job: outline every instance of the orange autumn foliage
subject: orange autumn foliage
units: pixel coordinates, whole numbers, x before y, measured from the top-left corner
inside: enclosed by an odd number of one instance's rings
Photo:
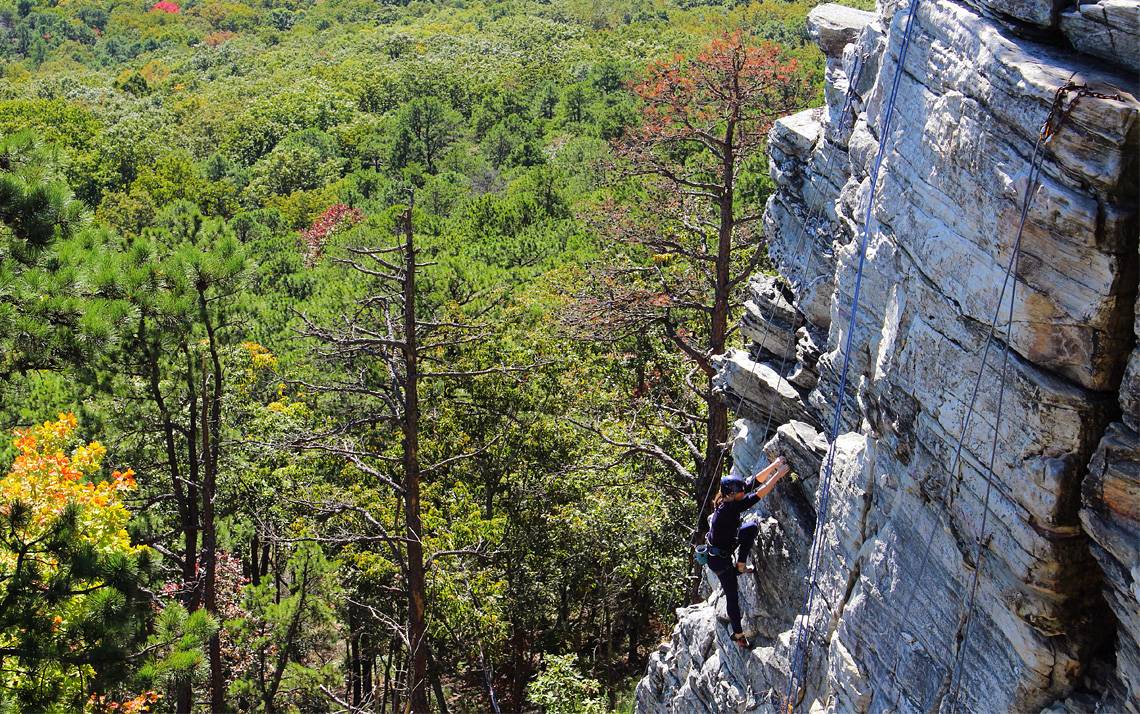
[[[0,514],[9,515],[17,501],[30,509],[25,538],[34,539],[43,534],[70,503],[80,507],[82,538],[101,550],[134,551],[125,528],[130,515],[120,497],[122,492],[136,487],[133,470],[113,471],[109,480],[96,480],[106,448],[97,441],[75,444],[74,433],[78,423],[73,413],[61,413],[57,419],[28,429],[16,430],[14,444],[19,452],[7,474],[0,481]],[[15,554],[0,551],[0,567],[8,567]]]

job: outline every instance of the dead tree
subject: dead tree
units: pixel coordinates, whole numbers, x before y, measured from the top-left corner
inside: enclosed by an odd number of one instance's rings
[[[434,555],[453,556],[480,552],[478,545],[469,550],[434,554],[424,553],[420,495],[421,479],[457,461],[477,455],[491,444],[426,465],[421,460],[421,389],[430,382],[526,370],[526,367],[494,367],[476,370],[437,369],[444,351],[483,339],[482,326],[450,320],[431,313],[418,297],[417,274],[433,262],[418,262],[413,221],[413,200],[409,193],[409,204],[398,220],[399,241],[384,247],[349,248],[339,262],[368,281],[368,289],[334,325],[318,325],[303,315],[307,334],[320,341],[319,360],[338,366],[341,377],[302,387],[337,398],[342,417],[336,428],[311,436],[303,446],[337,454],[353,464],[359,471],[395,492],[403,502],[403,534],[389,532],[379,521],[358,507],[343,505],[323,507],[355,510],[372,531],[358,540],[384,544],[402,572],[407,619],[401,624],[373,611],[402,643],[407,651],[406,695],[412,712],[429,711],[429,687],[442,691],[428,664],[426,576]],[[400,441],[397,455],[383,437],[399,432]]]
[[[680,390],[656,394],[640,373],[635,395],[647,406],[639,414],[638,432],[618,435],[592,424],[584,424],[625,454],[653,459],[663,465],[696,501],[700,537],[707,519],[710,492],[723,464],[728,432],[727,407],[713,394],[714,358],[725,352],[730,316],[739,305],[740,288],[766,256],[758,226],[764,203],[753,182],[741,180],[765,169],[760,163],[765,137],[774,120],[805,101],[805,86],[793,60],[784,60],[777,44],[752,45],[739,33],[719,38],[694,58],[678,56],[652,65],[633,90],[642,101],[642,122],[613,143],[619,187],[593,218],[600,234],[614,237],[611,260],[592,269],[590,282],[568,320],[588,338],[635,342],[644,347],[648,335],[680,354],[692,370],[680,379]]]

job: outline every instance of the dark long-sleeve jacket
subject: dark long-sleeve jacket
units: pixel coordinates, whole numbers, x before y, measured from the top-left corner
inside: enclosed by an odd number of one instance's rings
[[[730,553],[735,550],[737,543],[737,537],[741,524],[741,515],[760,501],[754,493],[750,493],[742,499],[737,501],[724,501],[716,508],[709,521],[710,526],[707,538],[709,544],[718,549]]]

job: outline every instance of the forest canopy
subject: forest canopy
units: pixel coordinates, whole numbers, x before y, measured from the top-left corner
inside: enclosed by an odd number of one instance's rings
[[[761,235],[747,229],[771,193],[763,137],[775,116],[818,103],[824,61],[806,35],[807,0],[440,1],[17,0],[0,6],[0,428],[0,662],[0,709],[8,711],[403,711],[608,711],[629,705],[632,682],[690,592],[690,540],[703,512],[699,495],[722,465],[726,423],[699,360],[723,350],[739,310],[738,278],[697,290],[703,252],[721,259],[734,277],[767,267]],[[648,161],[715,187],[732,220],[664,244],[689,205],[637,168]],[[679,115],[661,116],[662,76],[716,132],[739,162],[714,181],[700,146],[656,141],[676,129]],[[721,111],[717,92],[693,92],[691,80],[732,70],[757,82],[747,118]]]

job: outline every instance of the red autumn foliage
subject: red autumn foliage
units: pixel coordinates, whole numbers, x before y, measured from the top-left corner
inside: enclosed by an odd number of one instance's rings
[[[652,403],[652,419],[663,419],[662,434],[683,434],[699,455],[694,497],[703,524],[708,512],[708,500],[702,497],[719,478],[724,444],[728,442],[728,411],[715,386],[717,356],[725,353],[732,307],[739,305],[743,285],[765,255],[762,231],[758,229],[765,198],[755,177],[762,172],[764,139],[776,118],[798,109],[811,96],[794,60],[785,59],[779,46],[771,43],[753,44],[740,32],[721,36],[695,56],[678,55],[651,65],[641,79],[629,86],[641,101],[641,121],[613,143],[619,190],[598,205],[592,219],[599,232],[625,245],[615,250],[615,263],[591,269],[591,282],[571,310],[568,321],[597,341],[654,335],[674,348],[693,370],[682,378],[690,390],[683,393],[640,380],[634,396]],[[684,480],[694,476],[669,458],[654,457]],[[668,454],[671,447],[656,445],[641,453]]]
[[[616,142],[615,149],[645,173],[655,174],[672,182],[686,186],[680,173],[669,170],[664,163],[676,160],[676,154],[654,156],[658,149],[678,143],[703,152],[714,161],[701,167],[713,172],[720,171],[724,153],[743,155],[759,146],[776,118],[798,107],[806,98],[807,85],[799,74],[796,59],[783,59],[781,46],[770,42],[750,46],[739,31],[716,39],[695,57],[677,56],[651,64],[642,80],[630,87],[643,101],[642,123]]]
[[[331,206],[315,219],[309,228],[301,233],[301,237],[306,249],[306,259],[309,264],[314,263],[319,257],[327,240],[337,231],[355,225],[364,219],[364,215],[360,210],[344,204],[339,203]]]
[[[642,247],[652,266],[623,266],[596,276],[600,290],[594,301],[580,301],[596,328],[609,333],[632,334],[654,323],[665,324],[670,339],[707,371],[712,371],[707,355],[721,352],[729,296],[763,256],[760,232],[755,228],[764,207],[740,192],[741,172],[755,171],[767,134],[776,118],[797,110],[809,99],[810,89],[794,59],[785,58],[779,45],[769,42],[753,44],[740,32],[719,36],[695,56],[678,55],[653,63],[630,88],[642,102],[640,123],[612,142],[619,174],[636,178],[639,189],[634,200],[608,199],[599,204],[592,219],[599,231],[625,244]],[[686,309],[693,309],[701,322],[712,316],[708,329],[711,344],[690,344],[679,329]]]
[[[151,6],[151,12],[156,11],[171,14],[179,14],[181,9],[178,4],[169,0],[160,0]]]

